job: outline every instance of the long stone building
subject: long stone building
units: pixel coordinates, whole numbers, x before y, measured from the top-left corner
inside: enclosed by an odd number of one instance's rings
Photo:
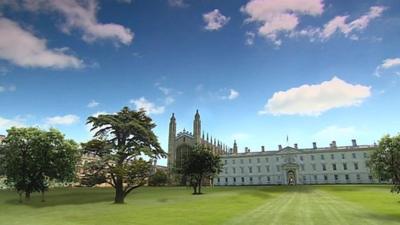
[[[257,152],[252,151],[246,147],[243,153],[239,153],[236,141],[235,140],[232,149],[214,138],[204,137],[204,132],[201,136],[201,122],[199,114],[197,110],[193,124],[193,133],[184,130],[176,135],[176,120],[174,114],[171,117],[169,126],[168,161],[168,167],[171,171],[175,168],[180,168],[184,160],[190,152],[191,147],[197,144],[202,144],[208,146],[216,154],[220,154],[223,165],[223,170],[214,180],[214,185],[284,185],[307,184],[331,184],[366,183],[376,183],[379,181],[373,178],[368,167],[367,162],[372,151],[377,147],[376,144],[370,145],[358,145],[354,138],[349,146],[337,146],[334,140],[329,147],[318,147],[316,142],[313,143],[312,148],[298,148],[298,145],[282,147],[280,144],[277,150],[266,150],[264,146]]]

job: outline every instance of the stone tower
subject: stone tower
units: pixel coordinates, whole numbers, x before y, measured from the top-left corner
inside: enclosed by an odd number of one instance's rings
[[[193,124],[193,133],[194,139],[196,144],[200,144],[201,142],[201,123],[200,116],[198,110],[196,110],[196,112]]]
[[[172,114],[169,125],[169,130],[168,149],[168,166],[169,168],[173,168],[175,160],[175,147],[176,129],[176,120],[173,112]]]

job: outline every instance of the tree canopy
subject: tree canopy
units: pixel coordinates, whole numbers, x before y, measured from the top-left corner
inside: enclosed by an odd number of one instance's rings
[[[390,180],[393,185],[391,191],[393,192],[400,193],[400,134],[392,137],[388,135],[381,138],[379,142],[378,148],[372,154],[369,161],[369,165],[374,173],[379,179],[384,180]]]
[[[153,130],[156,126],[153,122],[151,118],[146,115],[144,110],[139,111],[131,110],[125,106],[122,110],[114,114],[107,114],[89,117],[86,124],[92,124],[92,131],[95,132],[93,140],[83,144],[84,152],[95,156],[96,160],[88,164],[87,169],[88,176],[96,177],[93,181],[105,181],[116,189],[114,203],[123,203],[126,196],[134,189],[144,185],[151,172],[151,159],[156,159],[167,155],[162,149]]]
[[[65,182],[72,181],[75,176],[75,165],[77,160],[78,146],[73,140],[65,140],[64,135],[55,129],[50,129],[49,131],[41,130],[38,128],[17,128],[13,127],[7,131],[8,135],[3,142],[0,150],[2,170],[6,178],[6,184],[13,187],[20,195],[24,193],[27,200],[32,192],[41,192],[44,200],[44,192],[48,189],[50,181]]]
[[[218,155],[213,154],[211,150],[202,145],[196,145],[193,149],[189,154],[187,159],[185,160],[183,165],[182,170],[183,175],[187,177],[193,189],[193,194],[201,194],[201,187],[203,182],[205,178],[211,179],[217,174],[221,171],[221,163],[220,159]]]

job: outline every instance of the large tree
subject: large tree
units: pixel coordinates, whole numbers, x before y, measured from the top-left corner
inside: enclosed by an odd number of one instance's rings
[[[369,165],[374,173],[379,179],[384,180],[389,180],[392,182],[393,186],[391,190],[393,192],[400,193],[400,134],[392,137],[388,135],[384,136],[379,142],[379,146],[372,154],[369,161]]]
[[[13,127],[7,131],[8,135],[4,141],[0,151],[4,175],[6,176],[6,183],[10,186],[14,187],[20,196],[20,202],[23,193],[25,193],[25,197],[28,201],[32,192],[41,192],[43,202],[44,200],[44,192],[48,189],[50,181],[63,182],[72,181],[75,175],[75,166],[77,158],[78,146],[73,140],[65,140],[63,135],[57,129],[51,129],[47,131],[36,128],[17,128]]]
[[[89,164],[88,175],[98,177],[92,180],[105,181],[115,188],[115,203],[123,203],[126,196],[134,189],[144,185],[151,172],[151,159],[156,159],[162,157],[166,157],[166,153],[162,149],[152,129],[156,127],[151,118],[147,116],[143,110],[137,111],[124,107],[120,112],[113,114],[106,114],[89,117],[87,123],[92,125],[92,131],[95,132],[94,139],[87,143],[83,144],[84,152],[95,156],[98,159]]]
[[[201,190],[202,184],[205,178],[207,179],[211,179],[217,174],[221,171],[221,161],[218,155],[213,154],[211,150],[207,148],[202,145],[196,145],[193,149],[189,154],[186,160],[184,161],[182,169],[182,174],[188,178],[191,185],[193,189],[193,194],[202,194]]]

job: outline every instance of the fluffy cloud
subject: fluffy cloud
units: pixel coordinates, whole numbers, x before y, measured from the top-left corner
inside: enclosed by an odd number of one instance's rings
[[[360,31],[366,28],[371,21],[376,18],[380,17],[385,9],[385,7],[379,6],[374,6],[370,8],[369,12],[362,16],[350,22],[346,22],[349,16],[337,16],[326,24],[325,25],[321,33],[321,37],[326,39],[333,35],[335,32],[339,32],[343,33],[346,37],[357,38],[357,37],[351,34],[355,31]]]
[[[0,118],[0,134],[4,133],[6,130],[12,127],[23,127],[26,125],[20,120],[22,119],[18,117],[14,119],[9,119],[1,117]]]
[[[15,85],[5,86],[0,85],[0,93],[3,92],[11,92],[16,91],[16,87]]]
[[[165,107],[163,106],[157,106],[152,102],[148,101],[146,98],[142,97],[138,99],[134,99],[130,100],[130,103],[135,105],[137,111],[138,110],[142,109],[144,110],[149,114],[160,114],[164,113],[165,109]]]
[[[187,7],[189,5],[183,0],[168,0],[168,4],[172,7],[183,8]]]
[[[279,32],[288,32],[294,30],[299,23],[299,16],[306,15],[316,16],[322,14],[324,6],[322,0],[252,0],[240,9],[241,11],[249,16],[246,20],[248,22],[262,23],[258,30],[258,34],[267,38],[274,42],[275,45],[280,45],[281,41],[278,37]]]
[[[393,69],[399,67],[400,65],[400,58],[390,58],[383,60],[383,61],[380,65],[376,67],[375,71],[375,75],[379,77],[381,76],[381,73],[387,70]],[[394,74],[399,75],[399,71],[394,71],[393,70]]]
[[[97,107],[99,104],[97,101],[93,100],[89,102],[87,106],[87,107],[92,108]]]
[[[221,12],[217,9],[214,9],[213,11],[203,14],[203,19],[206,24],[204,28],[207,30],[211,31],[215,31],[220,29],[228,23],[230,19],[230,17],[227,17],[220,13]]]
[[[99,8],[96,0],[26,0],[23,4],[24,8],[35,12],[42,11],[53,11],[62,15],[65,20],[61,27],[62,31],[69,34],[73,28],[82,32],[82,39],[87,42],[91,42],[104,39],[107,40],[113,40],[117,43],[128,45],[132,42],[134,35],[130,29],[118,24],[112,23],[103,24],[98,22],[97,19],[96,14]]]
[[[245,44],[250,46],[254,44],[255,34],[254,32],[246,32],[245,37],[246,37],[245,42]]]
[[[0,18],[0,58],[8,61],[22,67],[40,67],[60,69],[67,68],[79,68],[83,66],[83,62],[79,59],[71,55],[65,54],[65,48],[61,49],[48,49],[46,45],[46,40],[37,38],[33,34],[22,28],[16,23],[6,18]]]
[[[317,116],[324,112],[334,108],[354,106],[360,105],[365,99],[371,95],[371,87],[361,85],[357,84],[357,85],[350,84],[334,76],[332,80],[323,82],[321,84],[311,85],[304,85],[284,91],[276,92],[267,102],[263,110],[259,111],[259,114],[265,114],[269,113],[275,115],[300,115]]]
[[[79,121],[79,117],[75,115],[71,114],[67,114],[69,115],[59,116],[50,117],[46,118],[45,123],[45,124],[49,126],[64,125],[71,125],[76,123]]]
[[[233,89],[228,89],[230,90],[225,89],[221,89],[218,94],[220,99],[225,100],[233,100],[240,96],[239,92]]]

